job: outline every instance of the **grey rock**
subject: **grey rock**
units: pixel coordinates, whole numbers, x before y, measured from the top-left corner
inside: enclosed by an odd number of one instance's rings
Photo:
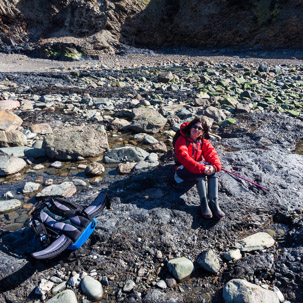
[[[218,257],[216,253],[212,250],[208,250],[208,251],[203,252],[199,257],[197,261],[200,266],[204,269],[214,274],[217,274],[220,269],[220,262]]]
[[[86,167],[85,172],[87,176],[96,176],[101,175],[105,172],[105,168],[101,163],[97,162],[93,162]]]
[[[86,276],[81,282],[81,289],[84,294],[88,296],[91,300],[96,301],[100,300],[102,298],[103,294],[103,288],[100,282],[89,276]]]
[[[134,108],[133,113],[134,117],[129,128],[135,132],[157,133],[158,132],[163,129],[167,121],[167,119],[165,118],[158,112],[152,109],[144,108]]]
[[[0,155],[0,176],[5,176],[10,175],[16,173],[20,171],[26,166],[26,162],[23,159],[12,156],[2,155]]]
[[[45,302],[47,303],[76,303],[78,302],[75,294],[72,290],[68,289],[57,294],[53,297],[50,299]]]
[[[280,303],[278,296],[272,291],[264,289],[261,287],[248,282],[245,280],[237,279],[233,279],[227,283],[224,287],[223,292],[223,296],[226,303],[231,303],[235,302],[242,303]]]
[[[51,166],[51,167],[60,168],[62,167],[62,162],[60,161],[56,161],[52,163]]]
[[[107,134],[97,125],[92,125],[88,126],[77,126],[69,128],[62,128],[58,130],[54,131],[53,135],[46,136],[44,143],[44,147],[46,151],[48,157],[52,159],[65,160],[76,160],[80,157],[96,157],[102,155],[109,148],[108,143]]]
[[[159,164],[159,162],[158,161],[154,162],[144,161],[139,161],[134,168],[135,170],[139,170],[146,169],[158,166]]]
[[[152,136],[148,135],[144,135],[143,140],[144,143],[151,144],[155,144],[159,142],[157,139]]]
[[[62,183],[56,186],[56,184],[45,187],[42,191],[37,194],[37,197],[44,197],[55,196],[70,197],[75,194],[77,190],[75,186],[72,182],[64,182]]]
[[[130,162],[138,162],[144,160],[149,154],[149,153],[142,149],[138,147],[131,147],[127,146],[125,147],[117,148],[112,150],[104,155],[104,162],[107,163],[116,163],[129,161]]]
[[[27,182],[24,187],[23,189],[23,193],[25,194],[27,193],[31,193],[37,191],[41,188],[41,184],[36,183],[32,182]]]
[[[87,182],[81,179],[74,179],[71,181],[75,184],[73,185],[86,187],[88,184],[86,183]]]
[[[226,114],[222,110],[212,106],[208,106],[204,113],[207,117],[209,117],[213,119],[217,122],[226,119]]]
[[[184,257],[179,258],[173,259],[168,262],[168,268],[170,272],[176,279],[180,281],[189,276],[190,276],[194,269],[194,266],[192,262],[188,259]]]
[[[59,294],[58,293],[63,291],[66,287],[67,285],[66,281],[64,281],[52,288],[52,291],[51,291],[53,295]]]
[[[14,147],[0,148],[1,151],[7,155],[13,156],[21,158],[27,157],[28,158],[38,158],[46,156],[46,151],[40,148],[34,148],[23,146],[16,146],[18,147]]]
[[[174,78],[174,74],[173,76],[172,72],[168,71],[170,72],[164,72],[158,75],[158,81],[160,82],[167,83],[173,80]]]
[[[123,288],[123,292],[131,292],[134,288],[136,286],[135,282],[131,280],[127,280],[124,285]]]
[[[0,214],[2,213],[6,213],[19,208],[22,204],[23,203],[19,200],[15,199],[10,199],[12,200],[0,200]]]
[[[156,285],[160,288],[162,289],[166,289],[167,287],[167,285],[165,281],[163,280],[159,280],[161,281],[158,281]]]
[[[260,232],[253,235],[247,237],[243,239],[235,244],[236,248],[238,248],[242,251],[246,251],[261,250],[272,246],[275,244],[275,240],[267,233],[265,232]]]
[[[234,249],[229,251],[225,253],[224,254],[224,259],[228,261],[234,260],[238,260],[242,258],[242,257],[241,253],[239,249]]]

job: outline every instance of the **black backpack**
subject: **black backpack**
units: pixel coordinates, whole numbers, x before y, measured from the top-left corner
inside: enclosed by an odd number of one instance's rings
[[[38,235],[44,249],[33,253],[30,255],[35,259],[49,259],[55,257],[66,249],[75,250],[82,246],[89,237],[96,227],[97,221],[94,216],[105,208],[104,207],[110,208],[110,202],[108,196],[102,191],[91,204],[85,208],[79,207],[73,203],[61,197],[51,197],[45,198],[37,202],[31,216],[29,224]]]

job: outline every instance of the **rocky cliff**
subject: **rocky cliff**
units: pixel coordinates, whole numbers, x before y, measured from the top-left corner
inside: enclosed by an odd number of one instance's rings
[[[21,45],[23,47],[42,45],[56,42],[73,44],[86,50],[90,53],[101,51],[112,52],[124,44],[145,47],[176,46],[199,47],[251,47],[274,48],[303,48],[303,22],[301,17],[303,13],[303,2],[298,0],[250,0],[246,1],[232,0],[213,0],[209,1],[201,0],[101,0],[39,0],[28,1],[24,0],[0,0],[0,39],[2,47],[10,46],[12,50]]]

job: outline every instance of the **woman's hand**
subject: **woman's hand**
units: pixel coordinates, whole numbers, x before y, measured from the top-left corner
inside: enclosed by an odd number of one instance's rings
[[[215,167],[211,165],[206,165],[206,167],[204,173],[207,175],[211,175],[215,173],[216,171]]]

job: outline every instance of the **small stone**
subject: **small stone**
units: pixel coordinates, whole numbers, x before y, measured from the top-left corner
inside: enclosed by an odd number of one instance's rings
[[[97,162],[93,162],[86,167],[85,172],[87,176],[97,176],[101,175],[105,172],[105,168],[101,163]]]
[[[135,286],[136,286],[135,282],[131,280],[127,280],[124,285],[123,288],[123,292],[127,292],[127,293],[132,291]]]
[[[156,283],[156,284],[159,288],[164,289],[168,288],[167,287],[167,285],[165,281],[163,280],[161,280]]]
[[[25,183],[25,185],[23,189],[23,193],[25,194],[30,193],[37,191],[41,188],[41,184],[40,184],[33,182],[29,182]]]
[[[42,164],[38,164],[34,166],[33,169],[35,170],[39,170],[44,169],[45,166]]]
[[[72,286],[70,287],[75,287],[79,286],[80,282],[80,275],[78,274],[76,274],[72,276],[68,282],[68,285]]]
[[[12,198],[10,199],[14,198],[14,196],[12,192],[10,191],[9,191],[5,193],[4,196],[6,199],[8,198]]]
[[[165,280],[168,287],[171,288],[175,287],[177,285],[177,281],[173,278],[168,278]]]
[[[129,174],[132,170],[136,164],[136,162],[128,162],[126,163],[120,163],[117,168],[117,172],[120,174]]]
[[[35,293],[39,295],[44,295],[48,293],[52,288],[54,284],[54,283],[45,279],[42,279],[39,284],[37,288],[35,289]]]
[[[198,263],[201,267],[209,272],[216,274],[217,274],[220,269],[220,264],[219,259],[217,255],[214,251],[210,250],[203,252],[199,257],[197,261]]]
[[[67,283],[65,282],[66,281],[62,282],[53,288],[52,289],[52,294],[55,295],[60,292],[64,290],[66,287]]]
[[[224,256],[225,260],[229,261],[234,260],[238,260],[242,258],[242,257],[241,253],[239,249],[233,249],[235,250],[231,250],[225,253],[224,252]]]
[[[62,167],[62,162],[60,161],[56,161],[52,163],[51,166],[51,167],[60,168]]]

